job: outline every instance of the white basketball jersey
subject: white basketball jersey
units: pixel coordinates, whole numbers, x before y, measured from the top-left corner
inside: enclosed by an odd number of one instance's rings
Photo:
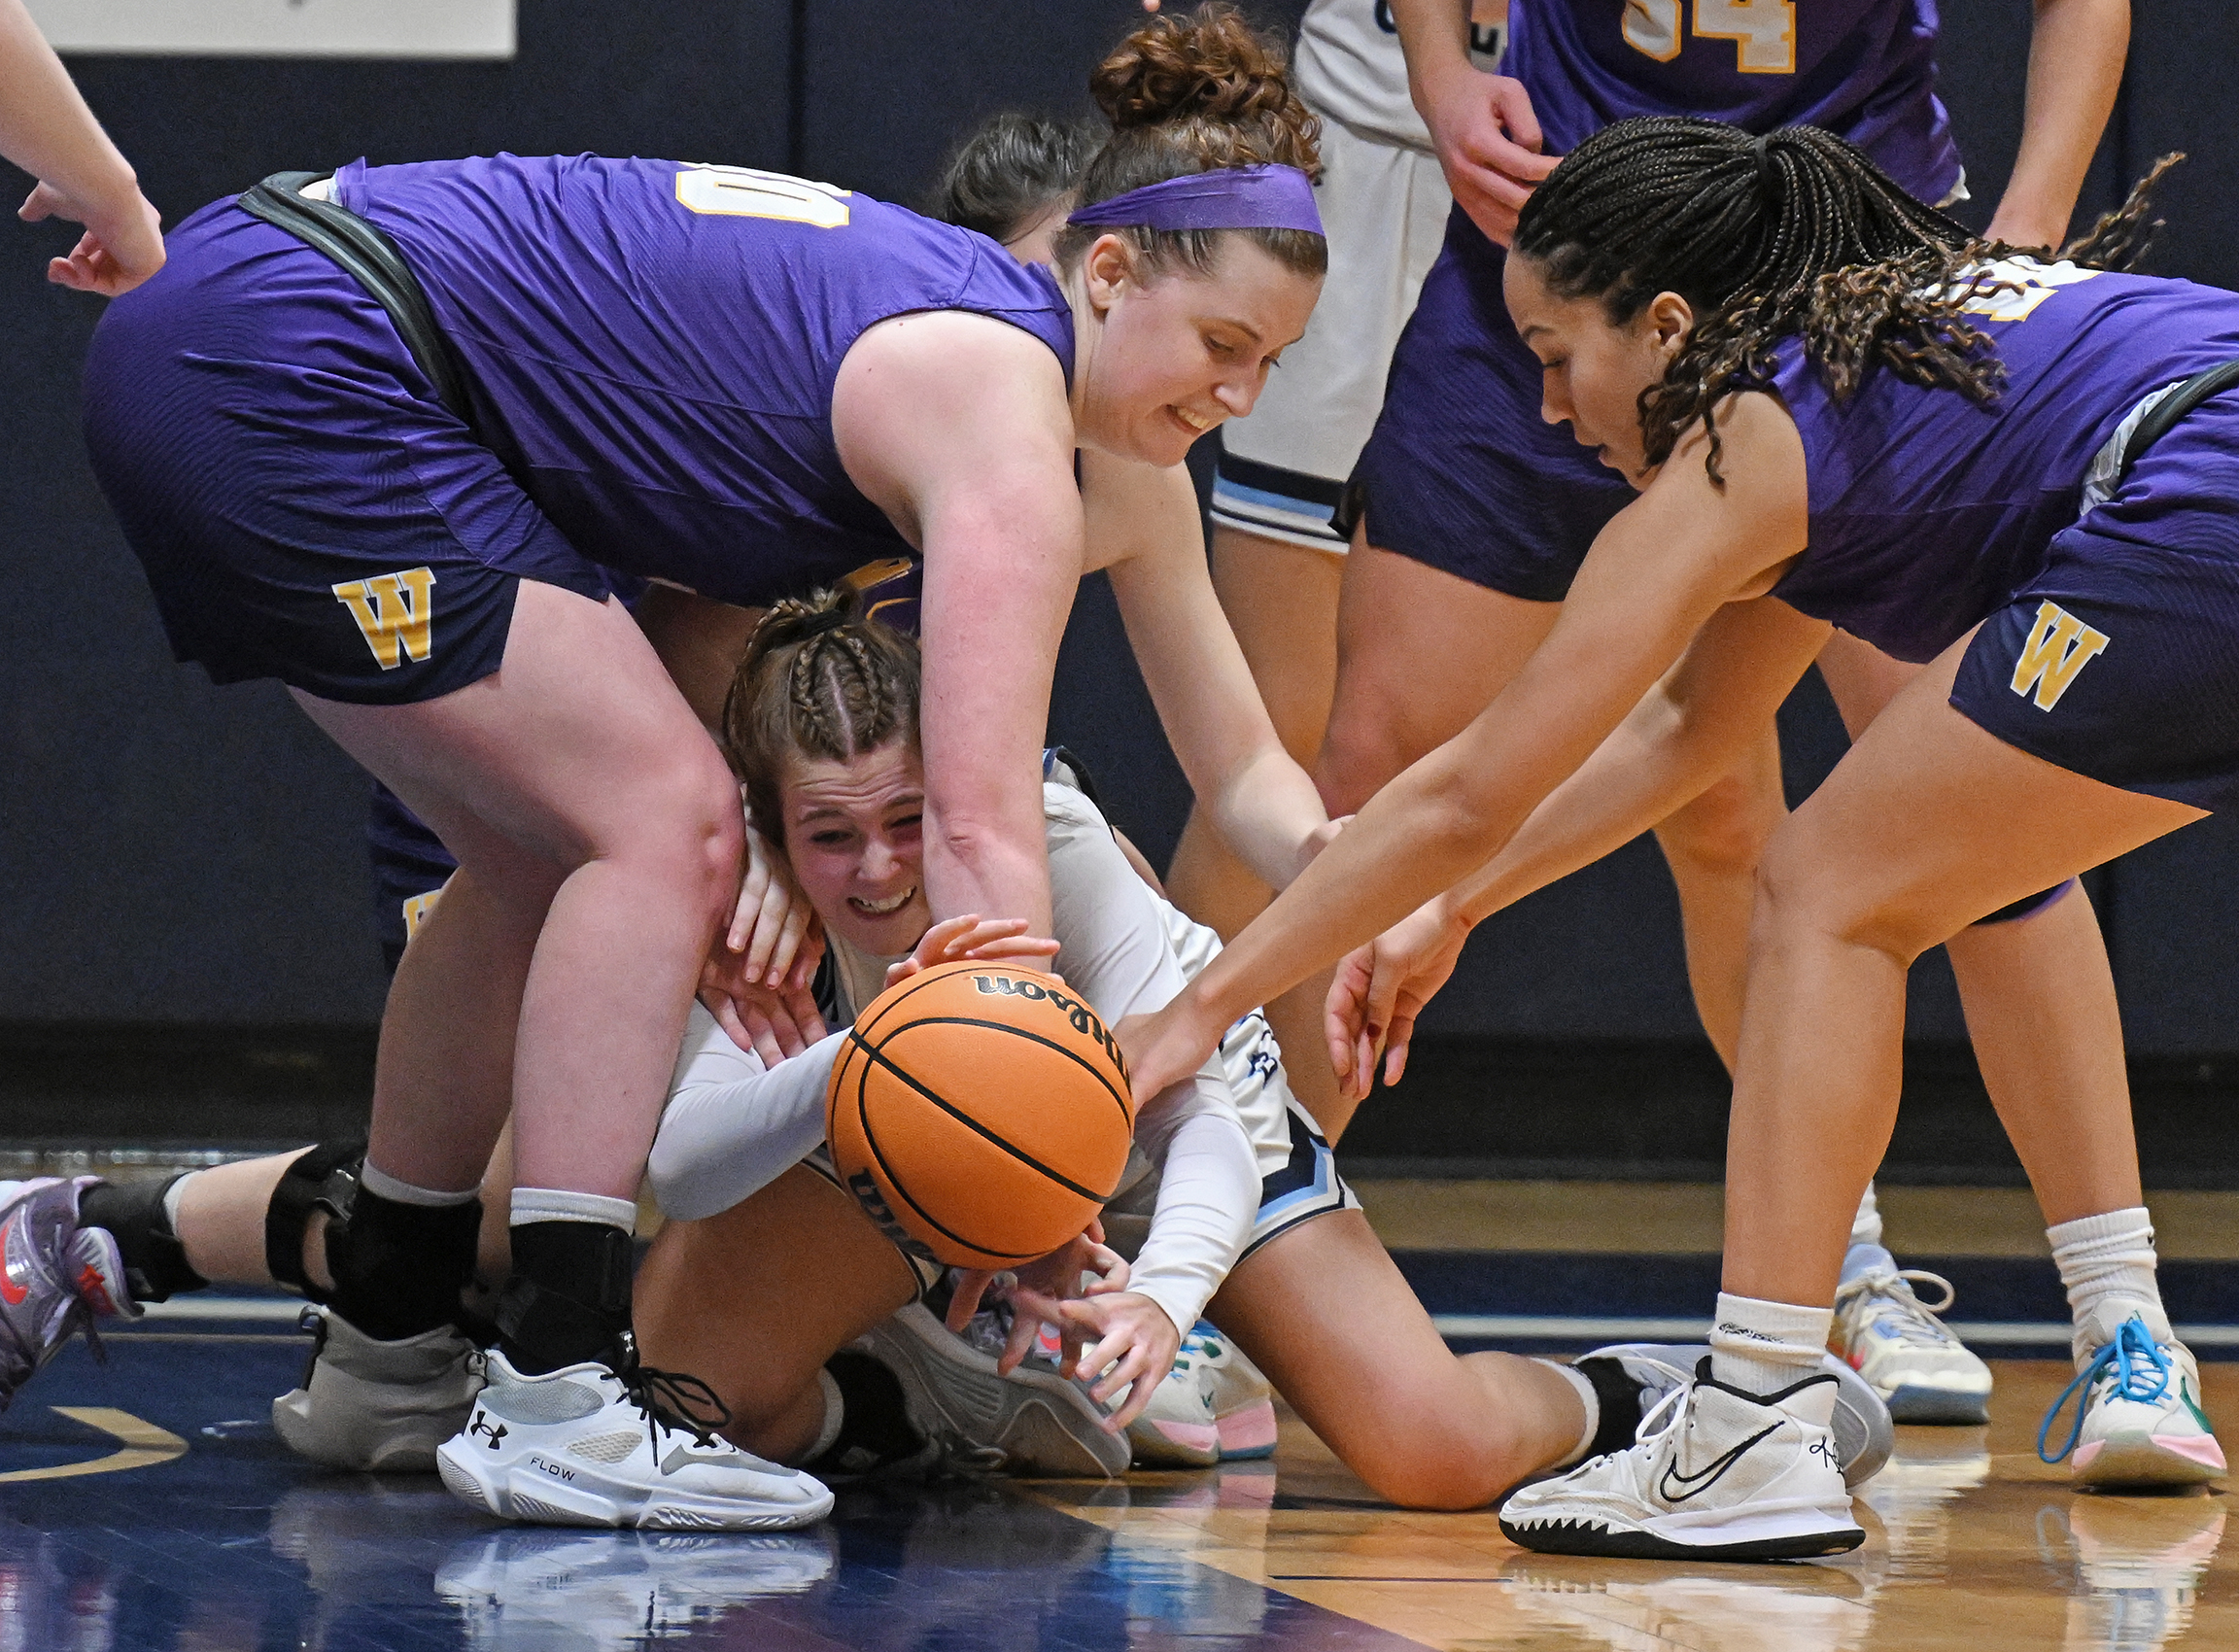
[[[1313,0],[1304,17],[1293,59],[1294,81],[1303,100],[1319,115],[1338,121],[1362,137],[1430,152],[1430,136],[1409,98],[1406,66],[1388,0]],[[1489,71],[1498,67],[1503,29],[1496,19],[1471,24],[1471,57],[1476,66]],[[1503,0],[1473,0],[1473,18],[1498,18],[1505,16]]]

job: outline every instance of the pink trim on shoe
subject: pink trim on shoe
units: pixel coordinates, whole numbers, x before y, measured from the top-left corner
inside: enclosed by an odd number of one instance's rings
[[[2218,1441],[2211,1435],[2171,1436],[2152,1435],[2152,1441],[2155,1446],[2221,1472],[2226,1468],[2226,1463]]]
[[[1277,1441],[1277,1421],[1274,1406],[1270,1400],[1262,1400],[1219,1419],[1218,1426],[1219,1444],[1223,1456],[1236,1456],[1272,1449]]]
[[[1221,1446],[1221,1429],[1214,1425],[1185,1424],[1154,1418],[1147,1418],[1150,1425],[1161,1436],[1194,1453],[1216,1453]]]

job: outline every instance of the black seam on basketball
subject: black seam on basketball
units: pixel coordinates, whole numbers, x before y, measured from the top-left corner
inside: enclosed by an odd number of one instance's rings
[[[908,1082],[890,1063],[881,1061],[875,1050],[850,1027],[847,1041],[866,1054],[866,1065],[856,1084],[858,1120],[866,1144],[883,1173],[886,1184],[925,1223],[952,1241],[982,1256],[1015,1261],[1031,1260],[1043,1253],[1008,1253],[977,1243],[937,1221],[911,1195],[884,1156],[868,1119],[866,1084],[871,1064],[884,1065]]]
[[[919,972],[897,987],[888,989],[892,996],[880,993],[883,1003],[875,998],[873,1005],[865,1007],[866,1014],[875,1007],[878,1015],[869,1022],[869,1030],[875,1033],[878,1024],[883,1022],[894,1010],[913,996],[916,991],[950,978],[951,974],[984,973],[989,966],[968,960],[954,960]],[[864,1016],[859,1016],[855,1024],[859,1029],[866,1024]]]
[[[973,1026],[1012,1034],[1055,1051],[1087,1071],[1103,1087],[1119,1107],[1131,1139],[1134,1121],[1131,1096],[1123,1096],[1094,1065],[1064,1045],[1031,1030],[1007,1022],[962,1016],[924,1016],[908,1023],[911,1027],[946,1024]],[[864,1043],[867,1052],[878,1056],[885,1044],[908,1028],[897,1028],[877,1046]]]
[[[1086,1188],[1009,1143],[925,1086],[883,1054],[882,1049],[869,1044],[851,1031],[850,1036],[864,1050],[868,1059],[881,1066],[921,1096],[999,1149],[1067,1189],[1101,1206],[1118,1191],[1101,1194]],[[929,1017],[912,1022],[912,1026],[942,1024],[964,1024],[989,1026],[1012,1033],[1020,1030],[1001,1023],[980,1022],[950,1017]],[[1036,1042],[1049,1043],[1030,1034],[1020,1034]],[[1051,1048],[1062,1050],[1051,1043]]]

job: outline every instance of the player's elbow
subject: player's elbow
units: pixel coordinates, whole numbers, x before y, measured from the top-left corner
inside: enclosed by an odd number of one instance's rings
[[[1459,765],[1428,759],[1420,794],[1421,852],[1425,862],[1435,866],[1440,877],[1449,878],[1481,864],[1498,851],[1516,825],[1517,810],[1485,776],[1470,774]]]
[[[956,866],[975,873],[987,871],[1029,849],[1029,836],[996,810],[979,811],[946,811],[927,833],[928,848],[935,848]]]

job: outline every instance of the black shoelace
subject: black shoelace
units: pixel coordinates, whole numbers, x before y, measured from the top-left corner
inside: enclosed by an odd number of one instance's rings
[[[655,1431],[667,1430],[690,1433],[703,1449],[719,1445],[718,1431],[732,1425],[733,1415],[706,1382],[687,1374],[662,1370],[635,1362],[615,1372],[629,1397]]]

